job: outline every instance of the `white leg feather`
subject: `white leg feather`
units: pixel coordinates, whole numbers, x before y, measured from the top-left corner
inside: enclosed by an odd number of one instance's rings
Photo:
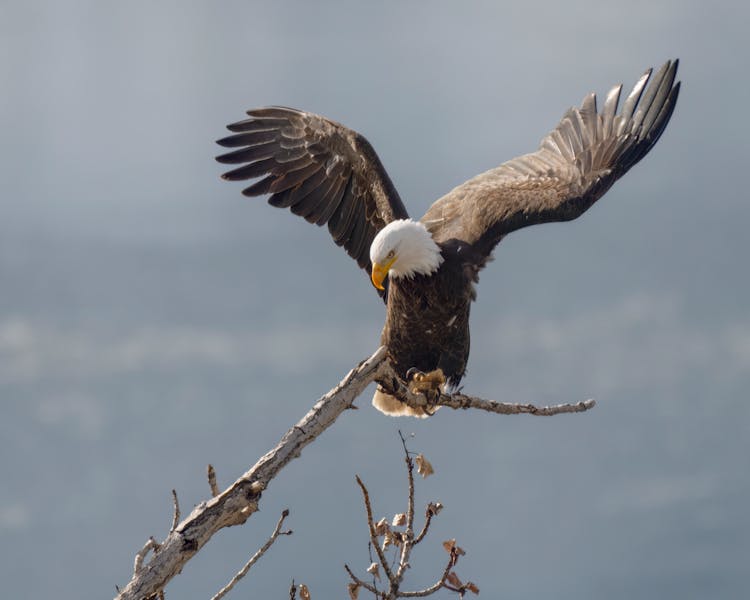
[[[378,386],[373,397],[372,403],[374,407],[383,413],[390,416],[411,416],[419,418],[426,418],[431,415],[426,414],[423,410],[413,408],[402,402],[393,396],[385,393]]]

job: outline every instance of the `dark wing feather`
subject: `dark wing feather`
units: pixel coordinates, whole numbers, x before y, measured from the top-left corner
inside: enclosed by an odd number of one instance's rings
[[[607,94],[602,111],[597,113],[595,94],[587,95],[580,108],[569,109],[556,128],[544,138],[536,152],[515,158],[462,184],[434,203],[422,219],[439,243],[454,239],[473,244],[482,257],[487,257],[503,236],[519,228],[544,222],[572,220],[582,214],[623,175],[651,150],[664,130],[674,110],[680,87],[675,81],[678,64],[678,60],[666,62],[654,75],[650,69],[642,76],[626,99],[618,116],[617,107],[622,86],[616,86]]]
[[[369,246],[376,233],[391,221],[408,217],[406,210],[376,153],[364,137],[342,125],[317,115],[283,107],[269,107],[247,111],[250,118],[227,126],[234,134],[220,140],[218,144],[234,150],[216,158],[221,163],[239,166],[224,174],[223,178],[232,181],[262,178],[242,191],[247,196],[270,194],[269,204],[287,209],[320,226],[327,224],[335,243],[343,247],[362,269],[370,271]]]

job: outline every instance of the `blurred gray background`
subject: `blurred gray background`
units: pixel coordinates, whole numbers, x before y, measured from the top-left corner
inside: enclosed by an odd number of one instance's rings
[[[480,586],[484,598],[746,598],[750,555],[750,402],[750,287],[748,283],[748,80],[747,3],[682,1],[460,2],[5,2],[0,3],[0,404],[0,578],[4,598],[109,598],[130,579],[134,554],[150,534],[162,539],[171,521],[171,488],[178,490],[184,514],[208,495],[204,466],[214,463],[222,488],[239,476],[355,364],[375,350],[385,310],[356,265],[321,231],[219,179],[216,139],[251,106],[285,104],[325,114],[362,132],[372,142],[414,217],[463,180],[533,148],[569,106],[620,81],[630,87],[646,67],[680,56],[683,91],[671,124],[652,153],[578,221],[526,229],[506,238],[483,274],[473,315],[473,348],[465,390],[490,398],[546,404],[596,398],[600,404],[589,414],[540,419],[442,411],[425,422],[386,419],[369,406],[371,391],[275,480],[247,525],[219,533],[167,588],[168,598],[210,598],[263,542],[285,506],[294,537],[281,539],[237,590],[234,598],[285,598],[291,577],[310,586],[314,599],[346,597],[344,561],[362,572],[369,565],[365,524],[354,473],[369,483],[377,516],[404,510],[405,477],[397,428],[415,436],[408,444],[431,459],[437,475],[417,485],[418,502],[441,500],[446,506],[427,541],[413,556],[408,588],[426,585],[439,576],[446,557],[439,542],[454,536],[467,551],[457,572]]]

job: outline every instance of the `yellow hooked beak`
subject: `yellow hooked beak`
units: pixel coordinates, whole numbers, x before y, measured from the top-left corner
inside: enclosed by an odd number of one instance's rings
[[[374,262],[372,266],[371,277],[372,282],[375,287],[380,290],[384,290],[383,282],[385,279],[392,265],[395,262],[396,258],[395,256],[383,265]]]

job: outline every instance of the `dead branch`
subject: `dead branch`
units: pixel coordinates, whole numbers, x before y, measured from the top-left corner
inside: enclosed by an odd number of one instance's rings
[[[440,579],[436,583],[429,587],[422,590],[402,592],[400,594],[401,597],[425,597],[435,593],[445,586],[449,575],[456,562],[457,558],[453,551],[452,551],[448,562]]]
[[[413,475],[414,465],[406,444],[406,441],[401,431],[398,431],[402,443],[407,471],[408,484],[406,526],[402,536],[402,549],[397,572],[395,577],[397,587],[403,580],[405,571],[409,566],[409,557],[414,544],[414,532],[413,528],[414,516],[414,479]]]
[[[172,490],[173,502],[174,510],[172,523],[170,529],[170,534],[175,530],[180,519],[180,509],[177,494],[175,489]]]
[[[154,554],[149,562],[134,574],[130,582],[117,596],[118,600],[137,600],[157,594],[209,540],[216,532],[223,528],[244,523],[257,509],[262,492],[279,472],[292,460],[300,455],[303,449],[333,424],[342,412],[351,406],[367,385],[381,375],[386,355],[385,348],[380,348],[368,359],[356,367],[333,389],[321,398],[303,418],[284,435],[278,445],[266,454],[250,469],[225,490],[218,495],[197,505],[193,510],[162,543],[159,552]]]
[[[291,535],[293,531],[280,531],[285,519],[289,514],[289,510],[285,509],[280,517],[272,534],[262,547],[256,552],[226,586],[221,589],[217,594],[213,596],[212,600],[219,600],[231,590],[249,571],[252,567],[269,549],[280,535]]]
[[[494,401],[471,396],[458,392],[451,394],[440,393],[436,399],[428,400],[423,394],[414,394],[398,376],[390,363],[386,361],[385,375],[376,380],[385,390],[410,406],[416,408],[427,409],[442,406],[454,409],[476,409],[498,414],[512,415],[521,414],[529,414],[535,416],[551,416],[568,413],[584,412],[594,407],[596,403],[592,398],[572,404],[561,404],[539,407],[535,405]]]
[[[356,475],[356,480],[362,492],[366,510],[368,526],[370,537],[371,546],[375,548],[378,558],[386,576],[389,580],[393,580],[393,574],[384,554],[383,549],[378,541],[368,490],[360,478]]]
[[[242,524],[257,510],[262,493],[281,470],[292,460],[300,455],[303,449],[332,425],[344,410],[350,408],[369,383],[376,382],[411,406],[420,407],[444,406],[456,409],[474,408],[501,414],[528,414],[546,416],[570,412],[582,412],[595,406],[593,400],[571,404],[542,407],[526,404],[501,403],[460,394],[441,394],[435,402],[428,402],[424,396],[411,393],[405,383],[399,379],[387,358],[387,350],[382,346],[369,358],[359,364],[334,388],[318,400],[306,415],[284,435],[276,447],[260,458],[257,463],[220,494],[215,485],[215,475],[209,469],[209,483],[213,497],[197,505],[187,517],[173,528],[161,544],[151,538],[137,555],[132,580],[117,594],[117,600],[140,600],[158,595],[167,584],[208,541],[216,532],[225,527]],[[148,562],[144,560],[150,550],[154,551]]]
[[[355,575],[347,564],[345,564],[344,567],[350,577],[355,584],[362,587],[368,591],[372,593],[377,597],[384,597],[383,592],[378,591],[376,587],[362,580]]]
[[[209,487],[213,498],[219,495],[219,489],[217,485],[216,474],[215,469],[212,464],[208,464],[207,469],[207,475]]]
[[[139,552],[137,552],[134,561],[134,576],[140,574],[143,569],[143,563],[150,550],[155,554],[157,553],[161,546],[152,536],[147,541]]]
[[[366,572],[373,574],[372,584],[366,582],[355,574],[347,564],[343,565],[352,582],[349,586],[350,597],[355,598],[360,588],[367,590],[380,600],[396,600],[401,598],[430,596],[441,589],[452,591],[463,597],[467,591],[478,593],[478,587],[470,581],[464,585],[453,570],[460,556],[464,555],[465,551],[457,545],[454,539],[443,542],[443,546],[449,554],[449,560],[440,577],[434,584],[421,590],[411,591],[401,591],[401,587],[406,571],[410,566],[409,561],[412,549],[426,534],[433,516],[440,512],[442,504],[430,502],[425,510],[425,523],[419,535],[415,538],[413,529],[414,521],[414,464],[403,434],[399,430],[399,435],[403,446],[407,471],[408,488],[406,513],[398,513],[389,527],[384,518],[375,525],[369,491],[357,475],[356,480],[362,491],[370,537],[368,548],[376,547],[378,563],[372,563]],[[394,550],[394,562],[398,563],[397,570],[389,566],[384,549],[390,545],[389,540],[394,540],[392,544],[401,550]],[[375,579],[380,579],[378,571],[382,566],[387,579],[382,590]],[[390,527],[404,527],[404,530],[394,530]],[[378,537],[383,537],[382,548],[378,541]],[[420,454],[423,460],[429,462]]]

